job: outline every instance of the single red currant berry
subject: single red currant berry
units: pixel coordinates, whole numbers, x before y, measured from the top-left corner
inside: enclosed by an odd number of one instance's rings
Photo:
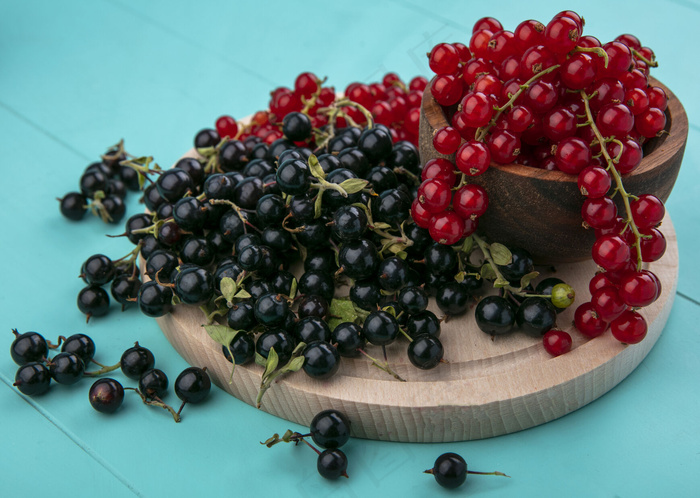
[[[216,121],[216,129],[220,137],[223,138],[225,137],[232,138],[236,137],[238,130],[238,126],[234,118],[227,115],[219,117]]]
[[[584,201],[581,212],[583,220],[587,225],[593,228],[600,229],[611,227],[615,224],[617,216],[617,208],[613,200],[608,197],[599,197],[595,198],[589,198]]]
[[[491,74],[485,74],[477,77],[473,85],[473,92],[480,92],[490,96],[496,100],[501,93],[503,85],[500,78]]]
[[[608,323],[601,319],[597,314],[592,303],[588,302],[581,305],[575,310],[574,319],[574,323],[577,329],[584,335],[590,338],[596,337],[604,333],[608,326]]]
[[[590,86],[586,89],[586,93],[591,96],[592,96],[589,101],[589,105],[594,112],[597,112],[603,105],[617,101],[623,101],[625,95],[625,91],[623,85],[619,80],[612,78],[601,78],[603,79],[598,79]]]
[[[579,24],[569,17],[562,17],[554,19],[548,23],[545,30],[544,43],[547,48],[554,53],[559,54],[564,54],[574,49],[581,35]]]
[[[609,155],[616,162],[615,167],[620,174],[626,174],[636,169],[640,164],[643,157],[643,152],[641,147],[637,141],[631,138],[624,138],[619,140],[622,144],[622,148],[617,141],[608,143],[606,147]]]
[[[526,20],[519,24],[514,31],[515,41],[521,52],[523,52],[533,46],[544,44],[544,35],[545,27],[541,22],[534,20]]]
[[[458,51],[453,45],[446,43],[437,43],[428,55],[430,69],[435,73],[439,75],[444,74],[453,74],[457,69],[460,61],[460,57]]]
[[[410,81],[408,86],[409,90],[423,92],[427,86],[428,82],[427,78],[420,76],[416,76]]]
[[[635,116],[642,113],[649,108],[649,99],[645,90],[640,88],[631,88],[626,91],[624,99],[625,104]]]
[[[472,58],[464,65],[462,72],[462,81],[466,86],[473,84],[478,76],[485,74],[495,74],[496,72],[495,68],[490,62],[480,58]]]
[[[318,91],[321,81],[317,76],[310,72],[305,72],[298,75],[295,81],[295,92],[303,97],[308,98]]]
[[[447,159],[443,158],[433,158],[426,163],[421,174],[421,179],[424,181],[433,178],[444,181],[448,185],[453,186],[456,181],[455,165]]]
[[[558,142],[565,138],[575,135],[577,128],[577,118],[571,111],[563,107],[557,106],[549,111],[543,116],[542,123],[544,135],[553,142]]]
[[[528,79],[540,72],[556,64],[557,60],[553,53],[543,45],[537,45],[529,48],[522,54],[520,65],[520,73],[522,78]]]
[[[410,134],[415,137],[418,136],[419,131],[420,119],[420,108],[411,108],[406,114],[404,118],[404,130]]]
[[[474,32],[485,29],[493,32],[498,31],[503,29],[502,23],[496,19],[492,17],[483,17],[476,21],[473,27],[472,33],[476,33]]]
[[[593,277],[589,283],[589,290],[592,296],[597,291],[605,287],[615,287],[615,283],[607,276],[606,272],[599,272]]]
[[[441,154],[448,155],[454,154],[457,150],[461,142],[461,136],[454,127],[446,126],[435,131],[433,138],[433,145],[437,152]]]
[[[438,213],[444,211],[449,205],[452,197],[451,186],[441,180],[435,179],[430,179],[425,181],[418,187],[417,198],[420,204],[428,211],[432,213]]]
[[[458,42],[454,42],[456,43],[452,43],[453,47],[457,50],[459,56],[460,62],[465,63],[471,59],[472,55],[468,47],[462,43]]]
[[[491,161],[491,154],[489,148],[484,144],[475,140],[471,140],[461,145],[456,154],[455,163],[459,170],[468,175],[475,176],[482,174],[488,169]]]
[[[558,99],[558,92],[552,83],[541,79],[532,83],[524,95],[526,105],[532,109],[536,113],[543,113],[551,109],[556,103]]]
[[[468,218],[464,219],[464,228],[463,237],[467,237],[473,234],[477,230],[479,218],[475,217],[473,218]]]
[[[452,211],[443,211],[442,213],[436,214],[431,218],[428,229],[432,239],[441,244],[450,245],[454,244],[463,237],[465,227],[464,220]]]
[[[388,102],[384,101],[378,101],[370,108],[370,112],[371,112],[375,122],[386,125],[388,126],[396,120],[395,116]]]
[[[586,53],[581,52],[573,55],[565,61],[560,69],[561,79],[565,86],[571,89],[578,90],[585,88],[595,80],[597,66],[592,56]]]
[[[502,63],[506,58],[517,54],[519,50],[512,32],[505,30],[494,31],[488,43],[488,58],[496,64]]]
[[[509,164],[514,162],[519,154],[521,149],[521,142],[519,137],[507,130],[496,130],[488,138],[488,147],[491,154],[491,158],[496,162],[500,164]]]
[[[626,310],[627,306],[620,296],[616,288],[614,287],[605,287],[592,294],[591,301],[598,316],[606,322],[610,322],[619,316],[622,312]]]
[[[639,39],[635,36],[631,34],[622,34],[615,38],[614,42],[615,41],[622,43],[626,45],[630,48],[637,50],[641,49],[641,43]]]
[[[477,128],[486,125],[493,115],[494,111],[493,106],[493,102],[489,96],[480,92],[470,92],[465,95],[460,104],[462,113],[464,113],[464,118],[468,126]]]
[[[591,163],[592,154],[590,148],[582,139],[575,137],[570,137],[560,141],[557,145],[555,156],[556,163],[558,168],[566,173],[578,175],[581,171]]]
[[[640,228],[640,233],[643,235],[648,235],[651,237],[641,239],[641,244],[642,261],[647,262],[653,262],[658,260],[664,255],[667,245],[666,240],[661,231],[655,228],[644,230]]]
[[[583,35],[579,40],[578,46],[585,48],[589,48],[602,47],[601,43],[596,37],[589,35]]]
[[[488,59],[488,44],[493,34],[492,30],[484,29],[473,32],[469,45],[469,48],[474,57],[483,58]]]
[[[505,118],[508,125],[508,129],[515,133],[522,133],[534,123],[534,114],[527,106],[518,105],[513,107],[507,114]]]
[[[635,120],[635,129],[643,136],[647,138],[652,138],[662,131],[666,125],[666,117],[663,111],[654,107],[650,107],[650,108],[638,115]]]
[[[666,111],[668,100],[667,96],[665,92],[661,87],[651,86],[646,90],[649,101],[649,106],[656,108],[662,111]]]
[[[597,239],[594,244],[592,250],[592,255],[594,262],[606,270],[619,270],[625,267],[630,261],[631,255],[630,248],[626,241],[620,237],[615,235],[606,235]]]
[[[582,31],[585,24],[584,20],[579,14],[574,11],[570,10],[564,10],[555,15],[552,19],[558,19],[563,17],[567,17],[575,21],[579,27],[579,31]]]
[[[608,64],[605,68],[605,61],[603,57],[596,58],[598,65],[598,73],[600,78],[620,78],[625,72],[629,70],[632,64],[632,55],[629,47],[619,42],[612,41],[605,44],[602,47],[606,52],[608,56]]]
[[[578,174],[578,186],[581,194],[589,198],[597,198],[605,196],[611,187],[611,178],[609,173],[604,168],[597,166],[588,166]]]
[[[647,333],[647,325],[645,320],[637,311],[627,310],[610,324],[612,334],[616,339],[625,344],[637,344],[643,340]]]
[[[625,137],[634,126],[635,120],[634,116],[626,105],[619,103],[612,103],[604,106],[600,109],[596,118],[596,125],[603,136]]]
[[[488,195],[483,187],[475,184],[468,184],[461,187],[455,192],[453,200],[453,209],[459,216],[465,219],[482,216],[487,210],[489,202]]]
[[[514,55],[508,57],[504,59],[499,68],[498,73],[500,80],[505,81],[515,78],[518,78],[520,75],[520,59],[519,55]]]
[[[430,83],[431,92],[436,101],[443,106],[449,106],[457,103],[461,97],[463,88],[460,80],[452,75],[438,75]]]
[[[619,295],[626,305],[632,307],[642,307],[647,306],[654,302],[658,295],[658,291],[655,279],[652,278],[649,273],[634,272],[626,275],[621,279],[618,289]]]
[[[432,217],[432,213],[426,210],[420,203],[417,198],[413,200],[411,207],[411,216],[414,222],[421,228],[428,229]]]
[[[553,356],[558,356],[570,351],[572,346],[572,338],[567,332],[557,329],[551,329],[543,335],[543,344],[546,351]]]
[[[665,208],[661,200],[655,196],[650,194],[643,194],[630,203],[633,219],[638,228],[645,229],[649,229],[655,227],[662,221],[665,214]]]

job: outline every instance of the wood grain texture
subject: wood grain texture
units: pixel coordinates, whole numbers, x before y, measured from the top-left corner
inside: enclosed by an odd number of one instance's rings
[[[590,258],[590,250],[595,239],[593,231],[582,228],[581,209],[584,199],[578,188],[577,177],[558,171],[549,171],[517,165],[501,165],[492,162],[490,168],[482,175],[470,178],[471,182],[481,185],[487,190],[490,199],[489,208],[480,220],[479,230],[492,240],[528,250],[536,261],[551,263],[583,261]],[[666,129],[668,133],[649,141],[644,147],[644,158],[636,170],[622,177],[627,191],[634,194],[652,193],[665,202],[671,192],[680,168],[688,136],[688,119],[682,104],[668,88],[652,78],[651,83],[664,89],[669,98]],[[449,124],[443,109],[434,99],[428,86],[424,92],[421,113],[419,144],[422,164],[435,157],[444,157],[454,162],[455,156],[440,155],[432,146],[433,131]],[[621,197],[617,195],[618,211],[624,212]]]
[[[641,311],[649,325],[648,335],[639,345],[623,346],[607,332],[594,340],[586,340],[573,330],[574,348],[569,354],[553,358],[545,352],[540,340],[517,332],[509,336],[492,338],[477,329],[472,311],[443,323],[441,338],[448,363],[429,371],[421,371],[411,365],[406,356],[407,341],[400,340],[387,348],[390,364],[408,382],[400,382],[374,367],[365,359],[342,359],[340,373],[326,381],[316,381],[299,372],[282,378],[265,394],[262,410],[302,425],[308,425],[315,414],[324,409],[333,408],[346,412],[352,423],[352,432],[355,437],[395,441],[438,442],[480,439],[520,431],[561,417],[593,401],[613,388],[638,366],[658,339],[668,318],[674,298],[678,274],[678,256],[675,232],[668,216],[663,224],[668,243],[667,253],[651,267],[661,280],[663,291],[658,301]],[[166,337],[184,359],[192,365],[206,367],[218,387],[254,406],[263,368],[256,365],[237,366],[230,384],[231,364],[223,357],[220,346],[210,339],[202,327],[204,316],[197,307],[179,305],[173,313],[157,319]],[[575,306],[590,299],[588,283],[596,268],[593,262],[560,265],[556,274],[577,289],[576,303],[557,318],[559,327],[570,331]],[[379,348],[368,346],[368,353],[380,356]]]

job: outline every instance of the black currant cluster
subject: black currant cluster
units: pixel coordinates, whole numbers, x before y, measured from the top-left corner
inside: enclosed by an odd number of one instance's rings
[[[151,351],[137,343],[123,352],[119,363],[109,366],[103,365],[94,359],[96,348],[94,341],[87,335],[79,333],[66,338],[60,335],[56,345],[49,342],[41,334],[32,331],[21,334],[14,328],[15,337],[10,349],[12,359],[19,365],[14,384],[22,394],[30,396],[40,395],[48,391],[52,381],[64,385],[76,384],[85,377],[97,377],[120,368],[125,377],[138,381],[138,389],[128,388],[136,391],[146,404],[157,405],[169,410],[178,422],[185,403],[198,403],[206,398],[211,388],[211,382],[205,368],[191,367],[184,370],[178,377],[175,383],[175,392],[183,403],[177,412],[163,403],[161,398],[167,393],[168,381],[167,376],[160,370],[155,368],[155,358]],[[114,413],[122,404],[124,397],[124,388],[121,383],[112,378],[99,378],[89,389],[89,401],[94,409],[103,413]],[[87,367],[92,363],[98,365],[101,369],[87,372]],[[60,352],[49,359],[49,352],[60,347]]]
[[[112,296],[125,309],[127,305],[136,301],[141,284],[140,278],[135,260],[138,255],[138,251],[133,251],[130,255],[115,261],[102,254],[94,254],[82,263],[80,277],[87,285],[78,294],[77,303],[79,310],[86,315],[88,322],[91,317],[99,317],[107,314],[110,308],[110,298],[104,287],[109,283]],[[127,230],[134,226],[139,219],[143,219],[144,215],[134,215],[127,222]]]
[[[80,178],[79,185],[79,192],[70,192],[58,199],[61,214],[70,220],[81,221],[89,210],[95,215],[99,217],[106,223],[119,223],[123,218],[126,212],[125,200],[128,190],[136,191],[140,190],[138,172],[133,168],[120,164],[128,158],[124,148],[123,140],[111,147],[101,156],[101,160],[90,164],[84,171]]]
[[[551,277],[542,280],[534,287],[529,281],[523,286],[523,278],[528,279],[527,275],[535,275],[533,261],[529,253],[522,248],[509,249],[510,257],[509,263],[502,265],[495,265],[506,284],[498,295],[487,296],[479,300],[475,310],[476,323],[481,330],[493,336],[509,334],[515,330],[515,324],[528,335],[539,338],[556,326],[557,314],[563,311],[573,302],[574,296],[573,289],[559,278]],[[515,288],[520,288],[523,292],[511,292]]]
[[[303,434],[289,430],[282,436],[275,434],[261,444],[271,447],[281,442],[292,442],[296,444],[303,442],[311,448],[318,454],[317,465],[317,470],[322,477],[333,480],[342,476],[348,478],[347,469],[348,462],[347,457],[340,448],[347,443],[350,438],[350,422],[346,415],[339,411],[330,409],[320,412],[311,421],[308,434]],[[325,450],[320,450],[306,440],[309,436],[316,444]]]

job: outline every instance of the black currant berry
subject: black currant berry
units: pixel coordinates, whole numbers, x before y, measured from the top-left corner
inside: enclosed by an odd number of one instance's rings
[[[123,309],[137,299],[139,290],[141,286],[141,282],[138,276],[134,276],[127,274],[118,274],[113,280],[111,284],[110,291],[115,300],[122,305],[122,309]]]
[[[231,140],[222,145],[218,152],[219,162],[222,169],[227,172],[240,170],[244,167],[248,160],[246,147],[243,143],[237,140]]]
[[[299,159],[288,159],[280,164],[277,170],[276,175],[277,184],[282,192],[289,195],[301,195],[308,191],[309,185],[309,172],[307,164],[303,161]]]
[[[156,368],[152,368],[144,372],[139,379],[139,389],[142,394],[148,398],[156,398],[154,397],[162,398],[167,394],[168,378],[164,372]]]
[[[358,141],[358,147],[367,157],[373,163],[377,163],[385,159],[391,154],[393,146],[393,142],[390,134],[382,128],[376,127],[366,130],[362,133]]]
[[[93,383],[89,391],[89,400],[92,407],[99,412],[109,414],[114,413],[122,405],[124,397],[124,390],[122,385],[114,379],[110,378],[101,378]]]
[[[203,129],[195,135],[194,143],[194,147],[198,149],[203,148],[214,147],[221,141],[220,137],[216,130],[212,129]]]
[[[409,266],[403,259],[394,256],[384,259],[379,265],[377,271],[379,284],[382,289],[389,292],[396,292],[404,286],[407,277]]]
[[[353,303],[360,308],[369,311],[375,310],[382,296],[380,287],[375,279],[369,279],[367,280],[356,280],[350,289],[349,296]]]
[[[331,338],[331,332],[329,327],[325,321],[321,318],[316,316],[309,316],[301,319],[297,322],[294,329],[295,337],[298,342],[303,342],[308,344],[312,342],[319,341],[329,342]]]
[[[263,295],[255,301],[254,311],[257,322],[269,327],[281,325],[284,321],[289,309],[287,301],[281,294],[272,292]]]
[[[197,367],[189,367],[182,371],[177,378],[174,385],[175,392],[178,398],[187,403],[198,403],[206,399],[211,389],[211,381],[209,376],[204,369]]]
[[[103,254],[97,254],[90,257],[82,264],[80,277],[88,284],[92,284],[100,286],[105,284],[112,280],[115,274],[115,268],[111,259]]]
[[[463,314],[467,310],[469,303],[469,296],[465,288],[459,283],[453,280],[439,288],[436,294],[436,302],[441,311],[447,315],[455,316]]]
[[[225,357],[231,363],[231,357],[229,353],[229,349],[233,355],[234,361],[236,365],[242,365],[250,362],[253,360],[255,353],[255,345],[252,334],[244,332],[239,332],[230,343],[228,348],[222,345],[222,350]]]
[[[195,197],[187,197],[177,200],[174,205],[172,215],[175,221],[182,229],[190,231],[198,230],[202,228],[206,220],[207,214],[202,202]]]
[[[88,198],[93,198],[96,192],[100,191],[104,192],[106,190],[108,182],[108,176],[97,170],[85,171],[81,177],[79,182],[81,193]]]
[[[357,324],[350,322],[344,322],[337,325],[331,334],[331,342],[335,344],[339,354],[344,357],[356,357],[360,354],[359,349],[364,348],[366,341],[362,333],[362,328]]]
[[[529,297],[523,301],[516,311],[516,321],[521,330],[530,336],[541,337],[548,331],[556,325],[556,310],[549,299],[538,297]]]
[[[366,239],[360,239],[343,243],[338,256],[339,265],[343,270],[344,274],[353,279],[361,279],[368,278],[374,275],[379,264],[379,255],[375,245],[370,241]]]
[[[50,388],[51,377],[49,369],[43,363],[37,362],[30,362],[20,366],[15,375],[15,381],[13,385],[17,387],[19,391],[26,395],[30,396],[39,395],[44,393]]]
[[[327,342],[319,341],[308,343],[303,353],[305,360],[303,364],[303,369],[307,375],[313,378],[321,380],[330,378],[338,371],[340,364],[340,356],[336,348]]]
[[[378,310],[370,313],[365,320],[363,327],[363,335],[369,343],[380,346],[392,343],[397,337],[399,333],[399,325],[394,317],[389,312]]]
[[[134,380],[139,380],[145,371],[153,368],[155,364],[155,360],[151,351],[145,347],[141,346],[137,342],[134,346],[125,350],[120,359],[120,367],[125,376]]]
[[[329,311],[329,306],[327,301],[323,297],[314,295],[303,296],[299,303],[297,311],[299,319],[309,316],[314,316],[323,318],[327,316]]]
[[[423,334],[413,338],[408,347],[408,357],[413,365],[421,369],[431,369],[437,366],[443,357],[444,351],[443,347],[439,339],[431,335]]]
[[[475,317],[477,325],[483,332],[493,335],[501,335],[511,333],[515,322],[515,310],[508,300],[499,296],[487,296],[479,301],[475,310]]]
[[[335,236],[344,241],[359,239],[363,234],[367,227],[367,217],[363,209],[351,205],[349,206],[342,206],[336,210],[333,216],[333,222],[332,229]]]
[[[139,309],[146,315],[152,317],[160,317],[170,312],[172,308],[172,301],[173,293],[171,288],[163,286],[154,281],[145,282],[139,289],[138,298]]]
[[[451,489],[457,488],[465,482],[467,474],[467,465],[465,461],[461,456],[454,453],[445,453],[437,458],[431,472],[439,485],[446,488]]]
[[[81,380],[85,371],[85,366],[82,360],[77,354],[69,352],[61,352],[53,357],[49,364],[49,368],[51,376],[57,383],[65,385],[71,385]]]
[[[329,301],[333,299],[335,288],[335,283],[331,274],[317,271],[307,271],[299,278],[298,285],[299,293],[303,295],[318,295]]]
[[[317,470],[321,476],[327,479],[334,480],[342,476],[348,477],[346,472],[348,462],[345,454],[342,450],[335,448],[337,449],[328,449],[320,453],[317,460]]]
[[[409,315],[406,321],[406,329],[408,334],[413,338],[426,334],[436,338],[440,337],[440,320],[430,310],[425,310],[418,313]]]
[[[437,243],[433,243],[425,251],[424,256],[426,268],[430,274],[450,274],[454,275],[454,271],[457,265],[457,257],[455,251],[449,246]]]
[[[264,358],[267,358],[271,349],[274,348],[279,360],[279,364],[283,365],[287,363],[291,357],[294,347],[294,342],[292,337],[288,333],[281,329],[271,329],[261,334],[256,341],[256,352]]]
[[[311,119],[307,115],[300,112],[290,112],[284,117],[282,125],[282,132],[286,138],[294,142],[303,141],[310,137],[312,129]]]
[[[310,424],[310,432],[314,442],[324,448],[333,449],[342,447],[350,438],[350,422],[346,415],[337,410],[329,409],[318,413],[313,419]]]
[[[404,288],[399,292],[398,301],[401,306],[407,313],[412,314],[418,313],[426,309],[429,301],[428,295],[423,288],[416,286],[409,286]]]
[[[186,157],[181,159],[175,164],[175,168],[181,169],[187,173],[190,177],[195,185],[201,185],[205,178],[205,174],[204,165],[200,161],[195,158],[190,157]]]
[[[177,168],[172,168],[163,172],[158,178],[155,183],[157,189],[163,199],[170,203],[174,203],[185,196],[186,192],[194,190],[194,185],[191,178],[184,170]]]
[[[70,220],[79,221],[83,219],[87,211],[88,203],[86,196],[77,192],[70,192],[59,199],[60,204],[59,206],[61,214]]]
[[[200,266],[208,266],[214,260],[215,254],[211,247],[209,245],[206,238],[203,237],[189,236],[183,242],[179,252],[182,262],[194,264]]]
[[[87,367],[92,360],[96,351],[96,347],[94,341],[89,336],[79,333],[70,336],[64,341],[61,348],[61,352],[74,353],[80,357],[86,367]]]
[[[10,348],[11,356],[14,362],[19,365],[23,365],[32,362],[36,362],[48,357],[48,346],[44,337],[36,332],[26,332],[21,334],[15,329],[11,329],[15,336]]]
[[[521,278],[527,274],[534,271],[534,266],[532,258],[526,250],[519,248],[511,248],[512,259],[511,263],[499,267],[502,274],[511,284],[519,287]]]
[[[309,253],[304,261],[304,271],[317,271],[321,272],[334,273],[337,271],[338,267],[335,260],[335,254],[332,250],[324,249],[320,249]]]
[[[106,291],[101,287],[94,285],[89,285],[81,290],[78,295],[77,304],[80,311],[86,315],[88,320],[92,317],[97,317],[106,315],[109,310],[109,297]]]

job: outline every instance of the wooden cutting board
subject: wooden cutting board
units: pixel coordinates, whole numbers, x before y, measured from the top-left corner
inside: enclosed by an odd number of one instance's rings
[[[442,324],[441,335],[447,362],[428,372],[411,366],[406,354],[408,342],[401,339],[387,348],[390,366],[408,382],[401,382],[375,367],[365,358],[342,359],[339,373],[327,381],[312,380],[302,371],[280,378],[264,396],[261,409],[285,419],[307,426],[316,413],[329,407],[343,411],[351,419],[353,435],[360,438],[412,442],[442,442],[479,439],[520,431],[561,417],[593,401],[610,390],[629,375],[643,360],[657,341],[669,316],[675,295],[678,276],[678,256],[676,235],[668,215],[662,226],[668,243],[666,254],[651,266],[662,282],[662,294],[656,302],[641,311],[648,323],[648,335],[640,344],[625,346],[613,338],[609,332],[589,341],[572,328],[573,314],[577,305],[591,299],[587,284],[597,269],[592,261],[558,266],[555,275],[577,289],[576,303],[558,316],[558,327],[571,332],[574,342],[572,351],[559,357],[550,357],[539,340],[518,332],[509,336],[492,338],[479,330],[475,323],[473,310]],[[207,368],[214,382],[225,391],[254,407],[263,368],[254,364],[236,367],[233,382],[228,383],[232,365],[222,356],[221,346],[212,341],[201,326],[206,320],[198,307],[179,305],[173,313],[157,319],[167,339],[190,365]],[[368,344],[367,353],[381,358],[381,349]],[[431,310],[442,316],[431,299]]]

